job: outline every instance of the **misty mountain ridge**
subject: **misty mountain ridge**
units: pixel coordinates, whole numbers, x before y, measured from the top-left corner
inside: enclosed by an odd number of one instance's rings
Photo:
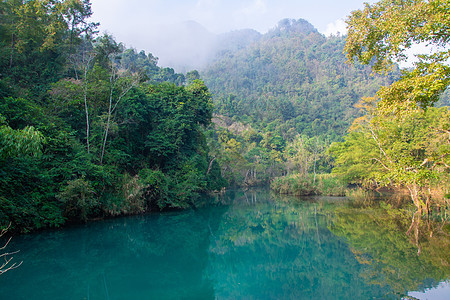
[[[287,138],[291,135],[302,134],[309,136],[324,135],[330,140],[337,140],[344,135],[354,118],[360,114],[354,106],[362,97],[374,96],[380,86],[388,85],[394,81],[399,73],[395,72],[388,76],[373,75],[370,67],[357,63],[350,65],[346,63],[347,59],[343,53],[346,38],[339,36],[326,37],[304,19],[294,20],[286,19],[279,22],[278,26],[248,43],[239,49],[223,50],[204,68],[200,70],[201,76],[213,95],[216,113],[256,127],[261,130],[278,131],[280,136]]]
[[[359,64],[349,65],[343,51],[346,38],[339,36],[326,37],[305,19],[282,19],[274,28],[263,34],[251,29],[243,29],[221,34],[213,34],[201,25],[194,21],[183,22],[165,29],[157,44],[168,48],[152,49],[153,54],[160,55],[159,65],[169,66],[179,72],[185,73],[194,69],[198,70],[212,94],[216,113],[259,128],[260,130],[279,131],[281,136],[287,137],[287,132],[305,134],[309,136],[324,135],[330,140],[338,140],[345,132],[359,112],[353,105],[363,97],[373,96],[380,86],[388,85],[394,81],[398,73],[385,77],[373,75],[370,68]]]
[[[149,51],[159,57],[159,66],[168,67],[174,68],[177,72],[187,73],[185,72],[195,69],[201,70],[224,54],[227,53],[240,50],[264,38],[269,38],[275,35],[304,34],[309,34],[311,33],[320,34],[314,26],[304,19],[284,19],[279,22],[277,26],[270,30],[264,35],[253,29],[242,29],[220,34],[214,34],[197,22],[192,20],[165,26],[156,32],[149,32],[149,37],[147,43]]]

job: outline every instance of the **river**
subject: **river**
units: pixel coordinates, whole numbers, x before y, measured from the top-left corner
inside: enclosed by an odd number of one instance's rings
[[[264,190],[248,191],[237,190],[209,199],[214,204],[197,209],[119,218],[15,237],[8,246],[9,251],[20,250],[14,257],[14,261],[23,262],[21,266],[0,276],[0,299],[314,299],[450,299],[449,238],[435,230],[434,237],[423,238],[418,256],[418,247],[411,237],[406,235],[407,223],[402,223],[395,213],[388,213],[390,207],[356,207],[343,198],[294,198],[275,196]]]

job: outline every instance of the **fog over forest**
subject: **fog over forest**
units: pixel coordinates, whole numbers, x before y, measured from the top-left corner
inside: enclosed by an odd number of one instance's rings
[[[202,69],[225,51],[234,51],[239,50],[258,40],[264,35],[253,29],[246,29],[234,30],[220,34],[214,34],[196,21],[187,21],[169,25],[164,25],[159,32],[154,31],[148,33],[148,39],[144,42],[147,46],[145,51],[151,53],[158,58],[158,65],[162,67],[169,67],[174,68],[176,72],[185,73],[194,69]],[[284,22],[290,19],[282,19],[269,30],[270,32],[274,30]],[[337,31],[336,35],[342,34]]]
[[[354,0],[338,3],[334,1],[323,1],[319,3],[313,3],[309,1],[293,1],[287,0],[282,2],[270,0],[226,1],[217,0],[213,1],[198,0],[182,1],[150,1],[143,3],[139,1],[115,1],[93,0],[92,5],[94,12],[91,20],[100,22],[100,32],[107,32],[123,43],[128,47],[135,48],[138,52],[142,50],[159,58],[159,66],[173,68],[178,72],[186,72],[193,69],[200,69],[215,56],[217,52],[226,48],[230,34],[235,37],[237,31],[243,39],[262,35],[275,28],[280,20],[287,19],[304,19],[311,23],[319,32],[326,36],[339,33],[346,34],[345,18],[353,10],[363,7],[364,2],[374,2]]]

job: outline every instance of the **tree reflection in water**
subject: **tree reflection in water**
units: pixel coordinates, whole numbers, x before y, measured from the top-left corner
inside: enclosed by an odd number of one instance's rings
[[[391,287],[392,292],[397,295],[406,295],[408,291],[423,290],[426,283],[433,287],[444,281],[448,280],[450,275],[450,241],[449,236],[450,228],[445,222],[445,212],[435,216],[434,220],[422,220],[422,215],[420,211],[413,212],[406,209],[395,208],[385,202],[379,202],[372,205],[360,207],[343,207],[336,210],[330,230],[337,236],[345,237],[356,257],[361,263],[369,266],[362,275],[368,283]]]
[[[212,280],[217,299],[246,297],[276,299],[346,298],[350,299],[383,298],[403,298],[408,292],[436,286],[450,277],[448,228],[437,222],[419,223],[417,213],[410,233],[406,235],[411,223],[411,212],[393,207],[383,202],[372,201],[371,205],[355,206],[341,198],[301,199],[274,196],[270,197],[253,192],[234,194],[228,210],[223,216],[215,237],[211,239],[208,277]],[[431,235],[424,229],[431,229],[435,234]]]
[[[274,196],[262,190],[229,192],[217,196],[215,204],[198,209],[107,220],[70,228],[15,237],[9,246],[11,250],[22,249],[14,259],[24,262],[20,267],[3,275],[0,282],[0,295],[8,295],[8,299],[369,299],[400,298],[412,291],[423,291],[449,279],[449,226],[438,222],[439,216],[432,215],[429,222],[422,220],[412,227],[410,236],[405,235],[411,225],[412,211],[396,209],[387,203],[366,202],[359,206],[342,198],[291,198]],[[422,249],[418,254],[417,241]]]

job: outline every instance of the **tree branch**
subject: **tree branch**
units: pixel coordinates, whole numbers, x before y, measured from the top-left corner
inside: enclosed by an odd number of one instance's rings
[[[12,255],[13,255],[19,252],[20,251],[14,251],[16,252],[12,252],[8,253],[8,252],[0,254],[0,259],[1,257],[4,261],[0,266],[0,275],[1,275],[8,271],[19,267],[22,263],[23,262],[10,264],[13,258]],[[6,228],[1,230],[0,234],[0,238],[1,237],[7,232],[11,225],[11,223],[9,223],[9,224]],[[0,248],[0,250],[4,250],[8,245],[13,237],[10,237],[4,245],[4,246]]]
[[[372,158],[372,160],[375,160],[380,163],[383,167],[389,171],[393,171],[391,169],[384,164],[381,160],[376,158]]]
[[[386,153],[383,148],[382,149],[381,143],[378,138],[374,131],[370,125],[370,123],[368,126],[370,130],[373,139],[374,139],[378,146],[380,150],[388,161],[393,165],[394,165],[393,161],[390,158]],[[385,168],[389,170],[391,170],[388,168],[382,163]],[[376,159],[377,161],[381,162],[380,160]]]
[[[212,165],[216,158],[216,157],[215,155],[211,161],[210,161],[207,171],[206,175],[208,175],[212,167]]]

